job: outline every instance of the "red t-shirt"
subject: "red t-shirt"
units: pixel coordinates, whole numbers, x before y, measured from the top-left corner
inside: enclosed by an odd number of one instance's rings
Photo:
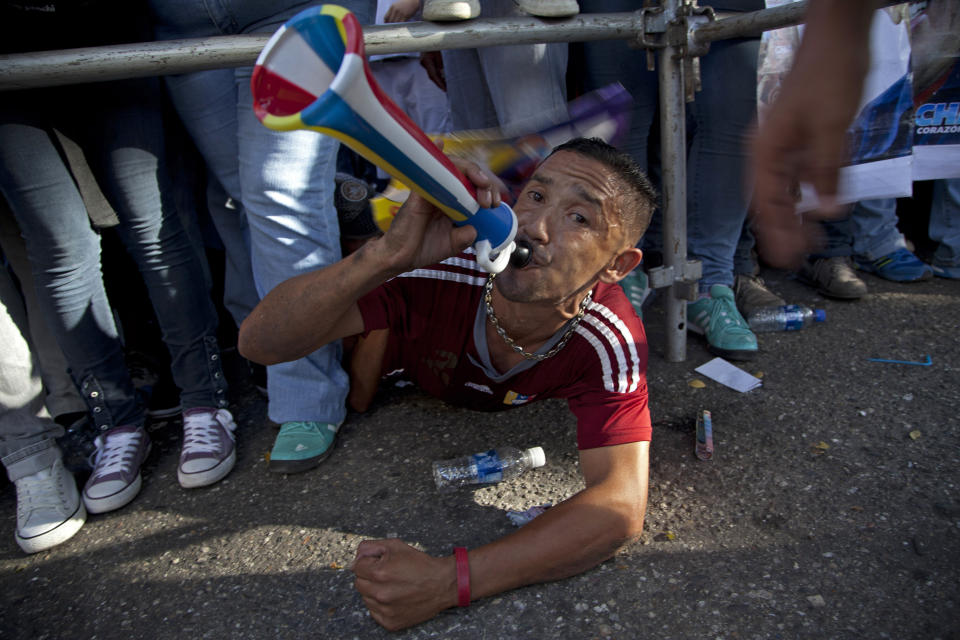
[[[577,437],[579,449],[650,440],[651,429],[646,378],[647,344],[643,325],[618,285],[598,284],[583,319],[563,349],[543,362],[525,361],[504,374],[496,371],[489,362],[484,325],[487,321],[483,297],[487,274],[477,266],[474,255],[469,251],[442,263],[402,274],[365,295],[358,302],[366,332],[389,327],[390,338],[383,369],[384,373],[400,369],[425,391],[449,403],[481,411],[505,410],[535,400],[565,397],[578,422]],[[564,334],[565,326],[540,351],[546,352]]]

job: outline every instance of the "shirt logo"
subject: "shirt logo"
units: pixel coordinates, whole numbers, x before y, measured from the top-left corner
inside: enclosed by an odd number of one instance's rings
[[[528,395],[519,394],[514,391],[508,391],[503,400],[504,404],[515,406],[527,403],[533,400],[536,396],[536,394]]]
[[[469,381],[464,383],[464,386],[468,387],[487,394],[493,394],[493,392],[489,386],[475,383]]]
[[[433,359],[423,358],[423,363],[430,369],[432,373],[442,381],[445,386],[450,384],[450,375],[449,371],[456,368],[458,361],[457,355],[451,352],[440,349],[435,350]]]

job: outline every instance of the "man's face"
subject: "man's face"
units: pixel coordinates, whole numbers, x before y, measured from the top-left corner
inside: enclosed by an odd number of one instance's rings
[[[518,221],[518,239],[527,239],[533,247],[531,262],[522,269],[510,267],[497,277],[497,288],[510,301],[562,304],[592,285],[602,270],[610,265],[616,255],[626,247],[625,232],[619,214],[624,198],[621,184],[604,165],[597,161],[570,151],[561,151],[551,156],[541,164],[521,191],[514,208]]]

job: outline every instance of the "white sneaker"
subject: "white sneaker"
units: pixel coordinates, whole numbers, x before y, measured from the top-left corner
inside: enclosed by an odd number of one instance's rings
[[[579,13],[579,7],[576,0],[513,0],[522,11],[534,16],[552,18],[557,18],[574,16]]]
[[[233,469],[236,459],[235,435],[236,424],[228,409],[204,408],[190,408],[183,413],[183,422],[184,436],[178,471],[178,481],[183,488],[194,488],[210,485],[220,480]]]
[[[77,533],[85,522],[86,512],[72,475],[65,469],[62,460],[58,458],[51,467],[15,481],[17,496],[17,518],[16,541],[25,553],[35,553],[63,543]]]
[[[450,21],[465,20],[476,18],[480,13],[480,7],[479,0],[424,0],[422,16],[424,20],[431,21]]]

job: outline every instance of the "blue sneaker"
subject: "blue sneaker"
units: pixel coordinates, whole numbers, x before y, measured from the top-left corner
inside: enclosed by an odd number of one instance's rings
[[[948,265],[940,265],[934,262],[931,266],[933,274],[938,277],[950,279],[960,279],[960,265],[946,266]]]
[[[271,472],[290,474],[307,471],[317,466],[331,454],[340,425],[336,424],[310,421],[294,421],[283,423],[272,449],[268,467]]]
[[[705,335],[710,351],[730,360],[748,360],[753,358],[758,349],[757,339],[736,307],[734,292],[730,287],[723,285],[713,285],[710,289],[710,296],[687,304],[688,330]]]
[[[915,255],[905,248],[901,248],[874,261],[856,259],[857,265],[860,269],[876,275],[887,280],[899,282],[912,282],[930,279],[933,275],[933,271],[930,266],[918,259]]]

